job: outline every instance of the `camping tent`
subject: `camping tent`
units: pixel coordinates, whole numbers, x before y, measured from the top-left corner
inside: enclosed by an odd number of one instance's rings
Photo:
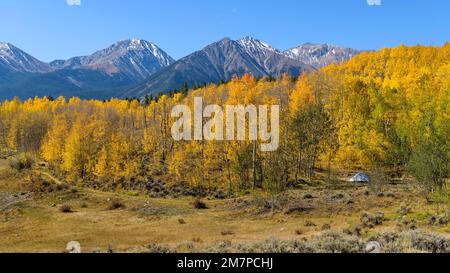
[[[357,174],[349,180],[350,182],[361,183],[369,183],[370,181],[370,177],[365,173],[361,172]]]

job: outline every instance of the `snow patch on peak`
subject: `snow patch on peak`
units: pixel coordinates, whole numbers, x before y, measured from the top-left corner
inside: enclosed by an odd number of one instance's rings
[[[259,51],[259,52],[264,54],[265,55],[266,55],[270,53],[279,53],[279,51],[271,46],[267,43],[255,38],[248,36],[245,37],[237,41],[239,44],[245,48],[247,52],[252,53]]]
[[[300,61],[318,68],[328,65],[332,63],[339,63],[344,62],[348,60],[361,52],[350,48],[347,48],[330,44],[322,44],[306,43],[300,46],[292,48],[283,52],[284,55],[292,59]]]
[[[10,45],[7,43],[0,42],[0,50],[10,50]]]
[[[75,69],[82,68],[102,71],[111,76],[118,74],[137,83],[145,79],[162,68],[168,66],[175,61],[166,53],[154,44],[145,40],[135,38],[131,39],[119,41],[107,48],[98,51],[89,56],[77,57],[62,62],[60,61],[52,63],[56,69]]]
[[[49,65],[36,59],[18,48],[8,43],[0,43],[0,65],[3,65],[7,69],[13,71],[25,72],[38,73],[44,73],[49,72],[52,70]]]
[[[132,44],[140,44],[141,43],[141,39],[135,38],[134,37],[131,41]]]
[[[151,42],[149,42],[145,40],[135,38],[128,41],[127,51],[128,50],[152,50],[156,48],[157,48],[157,46]]]
[[[280,51],[271,46],[267,43],[252,37],[248,36],[236,41],[244,50],[247,54],[251,57],[266,71],[270,71],[273,64],[271,61],[273,62],[273,57],[276,56],[279,58],[280,56],[283,57]]]

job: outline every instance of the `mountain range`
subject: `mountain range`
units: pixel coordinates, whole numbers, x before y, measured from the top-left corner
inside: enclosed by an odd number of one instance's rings
[[[36,96],[58,96],[105,99],[113,97],[142,97],[148,94],[164,93],[179,88],[185,83],[192,85],[198,85],[230,80],[234,75],[241,76],[246,73],[259,77],[269,76],[276,77],[284,73],[288,73],[294,76],[334,63],[346,61],[360,52],[353,49],[325,44],[305,44],[282,52],[262,41],[248,36],[239,40],[223,39],[176,61],[154,43],[139,39],[122,40],[91,55],[71,58],[67,60],[56,60],[49,63],[42,62],[9,43],[0,43],[0,99],[10,99],[15,96],[24,99]]]

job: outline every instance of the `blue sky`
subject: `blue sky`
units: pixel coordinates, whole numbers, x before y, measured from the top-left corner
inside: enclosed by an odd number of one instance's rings
[[[375,2],[381,1],[381,5],[369,5],[366,0],[158,0],[0,0],[0,41],[9,42],[42,60],[64,59],[79,55],[86,55],[120,40],[134,37],[153,41],[175,58],[180,58],[211,43],[224,37],[236,39],[249,35],[260,39],[282,50],[307,42],[329,43],[362,49],[375,49],[396,46],[402,43],[409,45],[421,44],[430,45],[440,45],[450,39],[450,0],[368,0]],[[81,1],[81,5],[68,5],[67,1]]]

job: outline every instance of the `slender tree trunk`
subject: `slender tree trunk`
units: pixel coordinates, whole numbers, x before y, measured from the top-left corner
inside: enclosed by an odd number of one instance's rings
[[[162,160],[164,163],[166,158],[165,153],[165,144],[164,127],[164,119],[162,114],[161,117],[161,137],[162,153]]]
[[[301,151],[300,149],[297,156],[296,164],[295,181],[297,184],[299,174],[300,172],[302,156]]]
[[[256,141],[253,141],[253,145],[252,160],[253,176],[253,190],[255,190],[257,182],[256,175]]]
[[[332,155],[331,150],[330,148],[328,159],[328,180],[331,181],[331,161]]]

